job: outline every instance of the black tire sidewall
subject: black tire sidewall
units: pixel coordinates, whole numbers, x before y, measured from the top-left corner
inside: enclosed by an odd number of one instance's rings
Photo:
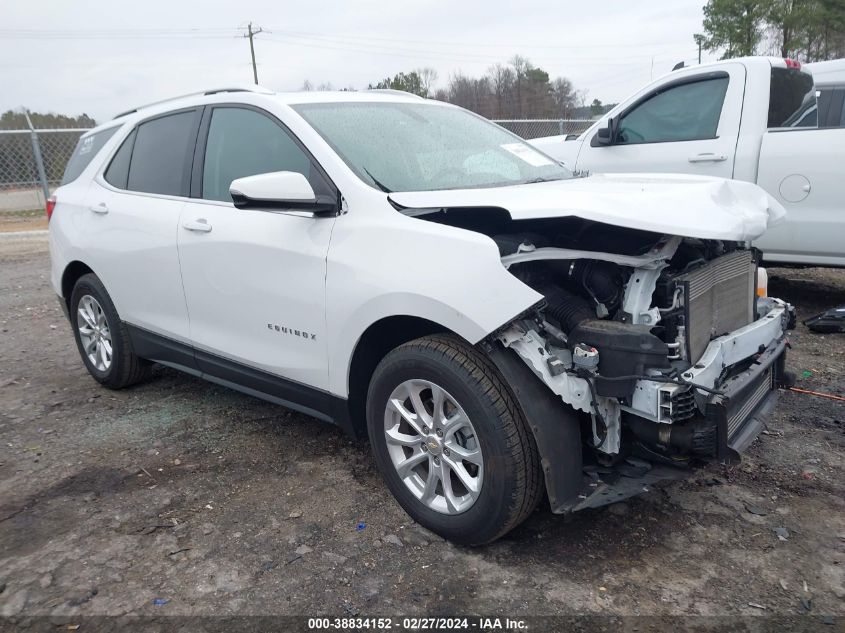
[[[120,334],[121,321],[113,304],[101,281],[94,274],[88,274],[83,276],[77,281],[71,294],[69,313],[75,340],[81,357],[89,373],[100,383],[107,386],[116,385],[121,374],[123,364],[127,362],[126,355]],[[86,294],[94,297],[100,305],[103,310],[111,336],[112,350],[112,362],[108,370],[102,371],[93,366],[84,350],[77,322],[78,307],[81,300]]]
[[[477,384],[464,368],[449,365],[429,350],[414,348],[398,348],[384,359],[374,373],[368,396],[367,409],[368,433],[378,467],[392,493],[406,512],[420,524],[454,542],[470,545],[484,543],[498,536],[513,511],[512,507],[517,496],[516,467],[507,443],[501,420],[492,400],[477,388]],[[469,509],[457,515],[445,515],[423,505],[406,486],[397,473],[388,453],[384,430],[385,406],[392,391],[402,382],[413,379],[428,380],[446,390],[463,408],[477,433],[484,461],[484,472],[481,495]]]

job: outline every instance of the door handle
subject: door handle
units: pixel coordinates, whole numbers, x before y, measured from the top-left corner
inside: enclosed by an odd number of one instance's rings
[[[212,227],[205,218],[199,218],[193,221],[187,221],[182,224],[183,228],[190,231],[195,232],[210,232],[212,229]]]
[[[722,162],[727,160],[728,156],[723,154],[705,153],[704,153],[688,157],[688,162],[692,163],[709,162]]]
[[[101,215],[108,214],[109,210],[106,204],[101,202],[98,205],[89,207],[90,211]]]

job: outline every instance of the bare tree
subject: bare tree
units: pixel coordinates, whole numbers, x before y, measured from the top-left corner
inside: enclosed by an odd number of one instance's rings
[[[494,116],[497,118],[503,118],[510,115],[509,111],[510,105],[509,101],[515,81],[515,74],[512,68],[497,63],[488,70],[488,75],[489,79],[495,99],[495,111]]]
[[[559,77],[551,82],[551,93],[554,106],[554,116],[562,118],[570,118],[573,110],[576,106],[577,94],[571,81],[565,78]]]
[[[311,91],[314,89],[313,85],[310,81],[310,80],[306,79],[303,83],[302,87],[299,89],[302,91]]]
[[[421,87],[424,94],[420,96],[429,97],[432,93],[433,84],[438,79],[438,74],[436,70],[430,67],[423,67],[415,70],[415,71],[419,78]]]
[[[514,113],[518,118],[522,118],[524,114],[523,98],[524,86],[526,82],[526,73],[531,67],[529,61],[525,58],[519,55],[514,55],[509,61],[514,73],[514,79],[516,108]]]

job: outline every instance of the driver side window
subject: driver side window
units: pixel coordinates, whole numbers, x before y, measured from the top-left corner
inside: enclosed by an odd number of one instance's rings
[[[635,107],[620,119],[617,144],[632,144],[700,140],[716,138],[717,129],[729,81],[728,76],[720,77],[676,85],[654,95]]]

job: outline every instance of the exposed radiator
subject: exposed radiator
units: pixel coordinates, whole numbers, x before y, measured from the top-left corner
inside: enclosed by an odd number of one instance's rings
[[[685,312],[688,360],[693,363],[699,359],[712,339],[740,328],[752,322],[754,313],[756,264],[751,251],[737,251],[715,259],[698,269],[680,276],[675,281],[683,286]]]

